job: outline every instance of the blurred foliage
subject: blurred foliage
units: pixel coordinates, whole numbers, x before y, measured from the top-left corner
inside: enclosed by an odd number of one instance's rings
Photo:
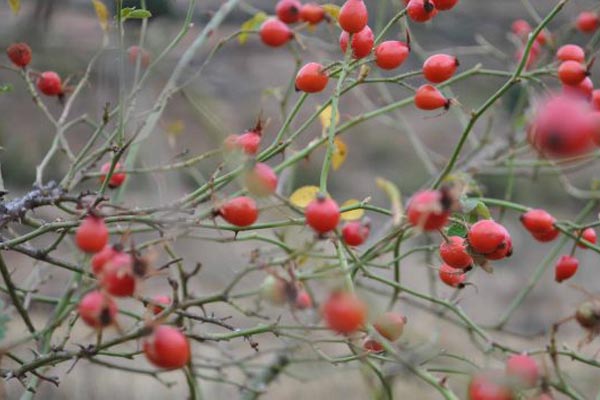
[[[152,13],[153,17],[158,17],[163,15],[168,16],[172,15],[172,10],[168,0],[146,0],[146,9]],[[122,8],[131,7],[141,9],[143,8],[140,0],[123,0]],[[113,12],[116,12],[116,7],[113,3]]]

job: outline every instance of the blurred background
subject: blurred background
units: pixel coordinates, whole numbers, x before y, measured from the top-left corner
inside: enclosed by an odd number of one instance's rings
[[[279,101],[295,71],[295,60],[288,50],[266,48],[254,34],[244,46],[235,41],[227,43],[196,80],[172,98],[155,133],[141,148],[139,166],[150,166],[171,163],[183,154],[198,154],[219,147],[225,136],[251,128],[260,115],[269,120],[264,137],[269,144],[282,123]],[[349,150],[346,164],[332,175],[330,190],[338,200],[372,198],[373,204],[387,206],[387,200],[374,181],[379,175],[396,183],[406,197],[425,184],[430,175],[411,145],[411,135],[422,142],[436,169],[443,166],[457,141],[467,112],[482,103],[504,82],[504,78],[475,77],[452,86],[452,95],[462,104],[454,111],[432,116],[410,106],[352,128],[345,138]],[[15,17],[5,3],[0,4],[0,48],[19,40],[31,44],[34,70],[54,70],[75,83],[101,45],[103,34],[89,0],[39,0],[23,1],[21,13]],[[480,63],[485,67],[506,70],[514,68],[515,40],[509,34],[511,23],[519,17],[535,23],[523,0],[487,1],[463,0],[452,12],[442,13],[431,24],[411,25],[413,45],[422,55],[442,51],[459,56],[462,71]],[[5,187],[11,197],[29,190],[35,177],[35,168],[50,146],[54,133],[14,72],[0,69],[0,84],[11,84],[13,90],[0,95],[0,160]],[[514,257],[496,264],[494,275],[479,270],[471,277],[474,284],[460,293],[460,306],[483,326],[495,323],[553,245],[537,243],[520,227],[516,213],[508,212],[503,218],[515,241]],[[74,367],[62,364],[48,373],[61,379],[58,389],[44,382],[37,399],[150,399],[185,398],[186,389],[181,372],[164,374],[164,380],[180,384],[169,388],[148,376],[129,374],[96,366],[82,360]],[[499,341],[527,350],[545,346],[549,324],[572,314],[585,295],[567,284],[556,285],[551,267],[505,328],[516,334],[492,333]],[[273,383],[263,399],[369,399],[369,383],[361,378],[359,365],[333,367],[325,362],[294,365]],[[205,266],[193,285],[197,295],[211,294],[228,283],[235,272],[244,268],[255,245],[245,242],[234,245],[182,240],[174,244],[189,266],[201,261]],[[484,358],[470,345],[466,333],[401,299],[398,309],[408,316],[409,324],[403,342],[407,348],[432,345],[500,369],[501,362]],[[114,28],[109,48],[101,56],[89,83],[71,115],[99,119],[106,103],[117,104],[119,84],[128,85],[134,73],[131,67],[120,78]],[[191,175],[176,173],[149,174],[133,178],[125,202],[142,206],[160,204],[189,192],[213,173],[219,159],[200,165]],[[586,202],[568,196],[554,175],[525,173],[515,180],[513,201],[547,209],[560,219],[573,219]],[[146,0],[152,13],[145,45],[150,54],[158,54],[179,31],[186,12],[187,0]],[[189,33],[158,68],[139,96],[139,110],[149,110],[178,59],[222,1],[200,0]],[[523,122],[508,117],[518,92],[514,90],[475,127],[474,136],[479,140],[488,132],[493,143],[524,137]],[[302,33],[302,60],[327,62],[341,58],[337,44],[338,28],[321,24],[314,33]],[[451,288],[439,287],[430,278],[439,260],[416,255],[403,264],[403,283],[423,291],[432,290],[445,299],[453,295]],[[218,40],[238,30],[257,8],[272,15],[275,1],[251,0],[231,14],[192,64],[197,69]],[[346,95],[341,102],[342,121],[389,103],[378,91],[366,88],[359,95]],[[569,30],[578,12],[598,6],[596,1],[571,1],[549,28],[581,46],[590,39]],[[576,387],[592,399],[597,395],[600,370],[564,359],[562,367],[576,380]],[[486,196],[503,198],[508,179],[477,159],[471,166]],[[571,282],[597,294],[600,290],[598,253],[580,251],[581,269]],[[406,371],[398,371],[394,394],[405,399],[438,399],[438,395]],[[323,151],[318,151],[296,168],[292,187],[318,182]],[[242,339],[197,349],[205,357],[237,357],[254,352]],[[372,25],[377,33],[398,8],[397,1],[368,1]],[[202,384],[206,400],[237,398],[240,389],[208,380]],[[45,270],[42,277],[47,281],[40,290],[47,295],[61,294],[68,276],[61,271]],[[600,178],[600,168],[597,162],[567,175],[573,184],[587,190],[591,178]],[[10,253],[5,256],[16,276],[26,277],[33,266],[30,259]],[[573,348],[585,334],[573,323],[560,330],[560,341]],[[68,140],[76,150],[85,143],[92,131],[83,125],[68,132]],[[298,127],[329,94],[312,96],[293,126]],[[69,165],[59,158],[52,163],[45,179],[61,179]],[[139,22],[126,22],[125,47],[138,43]],[[282,346],[280,340],[267,335],[255,337],[268,360],[270,347]],[[322,132],[317,120],[293,148],[299,149]],[[7,399],[19,398],[23,388],[15,379],[5,382]],[[557,0],[536,0],[531,2],[542,17],[556,4]],[[8,325],[7,337],[16,338],[24,332],[16,316]],[[92,342],[93,336],[83,326],[76,330],[75,344]],[[399,72],[418,70],[423,61],[414,53]],[[410,95],[410,89],[389,84],[390,95],[396,100]],[[33,315],[40,326],[52,309],[34,305]],[[467,377],[451,377],[449,385],[463,394]],[[148,282],[143,289],[148,293],[169,290],[162,282]],[[254,326],[257,321],[236,316],[229,322],[240,327]],[[366,294],[374,310],[385,307],[385,300]],[[45,99],[53,115],[59,113],[62,106],[53,99]],[[207,310],[223,316],[232,314],[231,309],[215,306]],[[592,358],[600,347],[600,342],[594,342],[583,351]],[[437,242],[438,237],[413,239],[411,245]],[[269,309],[268,315],[290,317],[287,310]],[[372,214],[374,229],[383,227],[386,220]],[[245,289],[259,284],[261,275],[248,279]],[[388,38],[405,38],[400,29],[393,29]],[[545,79],[549,87],[558,87],[556,79]],[[132,365],[145,365],[144,360],[127,361]],[[39,210],[40,216],[52,216],[52,211]],[[86,187],[95,188],[97,182],[87,181]],[[410,84],[416,87],[421,81],[416,77]],[[523,159],[536,160],[532,152]],[[309,234],[295,231],[299,239]],[[3,55],[0,65],[9,62]],[[132,0],[124,5],[138,5]]]

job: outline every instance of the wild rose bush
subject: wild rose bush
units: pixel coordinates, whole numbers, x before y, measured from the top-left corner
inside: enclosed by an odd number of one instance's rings
[[[152,15],[144,8],[127,8],[118,1],[114,17],[100,0],[92,1],[104,33],[103,43],[83,74],[70,81],[55,72],[36,70],[36,50],[25,43],[9,44],[1,73],[20,77],[13,91],[27,91],[55,133],[51,146],[38,164],[33,189],[22,196],[5,195],[0,211],[3,255],[16,252],[29,257],[36,266],[25,278],[0,257],[6,337],[2,343],[2,376],[22,383],[22,398],[33,398],[41,385],[62,383],[51,371],[63,364],[89,363],[147,377],[170,386],[169,374],[184,374],[189,398],[198,399],[206,382],[234,386],[245,399],[257,398],[269,391],[269,385],[300,364],[329,364],[350,369],[360,366],[372,398],[394,399],[394,383],[414,379],[423,383],[430,398],[486,400],[515,399],[592,398],[597,393],[586,393],[563,361],[574,361],[591,370],[600,365],[588,350],[600,329],[600,301],[592,293],[569,315],[558,315],[543,333],[544,347],[518,346],[504,338],[513,334],[505,327],[545,274],[554,274],[553,291],[569,290],[565,283],[581,269],[579,253],[600,251],[597,241],[599,191],[595,180],[585,189],[574,186],[566,172],[598,163],[600,140],[600,90],[594,90],[593,64],[598,42],[598,14],[585,9],[565,26],[556,23],[569,0],[558,0],[547,15],[538,15],[534,4],[524,1],[531,15],[505,28],[516,48],[503,69],[487,69],[484,56],[479,64],[465,65],[451,48],[426,54],[410,28],[427,22],[434,31],[437,19],[469,5],[467,0],[409,0],[393,5],[393,13],[372,13],[373,2],[350,0],[338,5],[284,0],[264,11],[237,0],[223,1],[193,38],[183,42],[198,3],[192,0],[178,36],[156,55],[143,48]],[[252,128],[223,138],[222,146],[165,165],[139,166],[139,150],[157,130],[166,107],[178,93],[205,74],[204,68],[222,52],[232,51],[250,41],[263,42],[263,51],[287,53],[298,63],[280,97],[282,124],[272,123],[269,115],[257,115]],[[369,199],[344,201],[331,189],[332,171],[342,168],[349,150],[343,138],[367,121],[396,115],[417,108],[429,119],[451,112],[463,123],[462,133],[437,166],[417,134],[410,141],[430,176],[415,193],[408,193],[391,177],[373,177],[389,201],[376,205]],[[481,273],[505,273],[517,267],[525,247],[515,241],[504,221],[517,220],[538,244],[554,242],[532,276],[524,276],[512,302],[493,311],[497,323],[483,326],[462,309],[460,302],[487,295],[476,290]],[[202,265],[176,251],[179,240],[226,243],[234,253],[239,243],[251,242],[254,249],[248,262],[228,283],[210,292],[198,292],[190,283],[208,269],[228,268],[224,265]],[[219,167],[185,196],[152,206],[138,205],[129,185],[147,174],[186,170],[219,159]],[[118,104],[107,104],[98,118],[74,115],[74,104],[90,87],[98,56],[114,50],[120,70],[132,72],[133,81],[119,87]],[[534,178],[550,172],[567,195],[584,204],[579,214],[566,221],[537,205],[513,202],[515,176]],[[469,351],[435,342],[422,343],[405,337],[412,323],[427,316],[458,328],[469,342]],[[138,107],[141,89],[176,47],[182,52],[149,110]],[[450,92],[454,84],[481,78],[502,82],[479,104],[464,104]],[[519,98],[508,114],[517,130],[510,138],[480,125],[509,95]],[[403,259],[426,259],[410,270],[448,286],[451,292],[421,291],[403,281]],[[287,172],[303,162],[319,165],[321,171],[312,186],[291,187]],[[349,118],[340,100],[368,91],[378,94],[372,108]],[[504,176],[505,197],[488,198],[478,180],[487,167]],[[62,268],[72,276],[59,295],[39,276],[41,267],[45,273]],[[218,29],[237,7],[250,15],[239,31],[225,36]],[[308,38],[316,38],[334,45],[327,59],[313,59]],[[86,144],[74,147],[66,133],[83,122],[90,128]],[[580,342],[562,344],[559,329],[568,323],[581,326]],[[123,39],[134,20],[142,20],[137,46],[125,47]],[[231,354],[222,342],[247,342],[253,353]],[[32,319],[31,309],[38,303],[53,307],[44,322]],[[48,165],[58,159],[66,165],[63,176],[49,176]],[[170,292],[154,292],[147,284],[153,281],[169,282]],[[413,57],[423,62],[419,70],[407,70],[404,62]],[[86,343],[71,338],[76,329],[89,330]],[[49,102],[61,103],[60,115],[49,110]],[[320,121],[322,135],[307,129]],[[397,86],[411,94],[395,98]],[[35,211],[50,208],[54,211],[41,217]],[[248,283],[259,276],[263,284]],[[313,134],[307,145],[298,143]]]

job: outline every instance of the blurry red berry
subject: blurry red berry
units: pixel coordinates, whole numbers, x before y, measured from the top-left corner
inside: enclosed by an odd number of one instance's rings
[[[44,94],[50,96],[59,96],[63,94],[62,82],[60,76],[55,72],[51,71],[47,71],[40,74],[37,81],[37,86],[40,91]]]
[[[256,196],[267,196],[272,195],[276,191],[278,180],[278,178],[276,174],[270,166],[264,163],[256,163],[250,170],[245,173],[244,178],[245,186],[250,193]]]
[[[532,209],[523,214],[520,218],[520,220],[523,225],[529,232],[534,233],[542,233],[550,231],[555,229],[554,225],[556,220],[553,216],[546,211],[542,209]]]
[[[556,58],[561,61],[575,61],[581,63],[585,62],[585,52],[580,46],[572,44],[567,44],[562,46],[558,49],[556,54]]]
[[[464,286],[464,281],[466,280],[466,276],[462,270],[454,268],[446,264],[442,264],[439,270],[439,276],[440,280],[446,284],[451,287],[460,288]]]
[[[540,375],[539,368],[535,359],[525,354],[518,355],[513,355],[508,358],[506,362],[506,371],[507,375],[516,379],[516,383],[523,387],[530,388],[535,386],[539,379]]]
[[[182,332],[176,328],[165,325],[156,326],[151,335],[144,340],[143,346],[143,350],[148,360],[157,367],[167,369],[175,369],[184,367],[190,361],[190,346],[188,340]]]
[[[342,230],[342,235],[344,242],[350,246],[360,246],[366,241],[369,236],[370,232],[370,224],[357,221],[352,221],[345,224]]]
[[[81,223],[75,233],[75,240],[79,249],[87,253],[95,253],[99,252],[107,245],[109,237],[109,232],[102,218],[92,215],[88,215]]]
[[[366,305],[353,293],[341,292],[334,292],[324,304],[322,310],[323,316],[328,327],[335,332],[343,334],[349,334],[361,328],[366,321],[367,309]]]
[[[274,305],[282,305],[286,303],[289,298],[287,288],[288,286],[286,281],[276,276],[272,275],[267,275],[261,284],[259,294],[262,299],[267,301]]]
[[[125,172],[120,172],[122,168],[120,163],[116,163],[113,173],[109,181],[108,186],[111,188],[117,188],[121,186],[124,182],[127,176]],[[111,162],[106,162],[108,163],[103,164],[100,171],[103,175],[100,176],[101,182],[104,182],[109,171],[111,166]]]
[[[229,223],[239,227],[244,227],[252,225],[258,218],[258,211],[256,203],[251,197],[240,196],[242,197],[233,198],[222,205],[219,211],[219,215]]]
[[[432,83],[440,83],[445,81],[452,77],[456,71],[456,70],[459,65],[458,59],[456,57],[444,54],[438,54],[430,57],[423,63],[423,73],[425,78]]]
[[[451,100],[446,98],[437,88],[431,85],[426,84],[419,87],[415,94],[414,101],[417,108],[424,110],[433,110],[437,109],[442,108],[448,109],[451,104]]]
[[[494,375],[486,373],[481,373],[473,376],[468,387],[468,400],[515,400],[512,391],[508,385],[502,381],[502,379]]]
[[[237,149],[248,155],[255,155],[258,151],[262,137],[261,132],[253,131],[247,131],[240,135],[231,135],[226,138],[224,143],[226,150],[232,151]]]
[[[553,157],[570,157],[584,154],[592,147],[593,121],[590,117],[590,107],[588,103],[574,96],[553,95],[538,103],[532,123],[528,126],[528,140],[542,155]]]
[[[305,65],[300,69],[296,77],[295,82],[296,89],[308,93],[317,93],[323,91],[327,85],[329,78],[321,64],[312,62]]]
[[[577,85],[573,86],[569,85],[563,85],[563,92],[565,95],[578,97],[586,101],[588,101],[591,97],[594,89],[594,85],[592,80],[587,76],[582,82]]]
[[[459,0],[437,0],[433,1],[435,2],[436,9],[443,11],[452,9],[454,7],[458,4]]]
[[[439,251],[440,257],[445,263],[454,268],[465,269],[473,266],[474,261],[470,254],[468,253],[465,239],[459,236],[450,236],[447,241],[442,241]]]
[[[340,219],[340,210],[338,204],[332,199],[323,195],[318,195],[318,197],[309,203],[305,210],[305,216],[307,225],[320,234],[330,232],[336,228]]]
[[[581,236],[581,239],[586,241],[594,245],[597,243],[597,234],[594,228],[589,227],[589,228],[584,229],[584,230]],[[578,246],[581,248],[587,248],[586,246],[578,242]]]
[[[558,237],[560,233],[561,232],[557,229],[552,229],[552,230],[544,232],[532,232],[532,236],[538,241],[543,242],[548,242],[552,241]]]
[[[525,39],[532,31],[530,24],[526,21],[522,19],[518,19],[513,22],[511,27],[511,31],[516,35],[523,39]]]
[[[357,33],[364,29],[368,22],[368,10],[363,0],[347,0],[339,11],[338,22],[341,28],[345,31],[352,34]]]
[[[587,67],[583,64],[576,61],[569,60],[561,63],[558,69],[558,76],[562,83],[566,85],[577,85],[581,83],[588,75]]]
[[[87,325],[97,329],[101,329],[112,324],[114,321],[118,311],[117,306],[111,298],[99,291],[93,291],[86,294],[80,301],[78,307],[78,312],[81,318]]]
[[[434,17],[439,12],[436,8],[435,3],[431,0],[410,0],[407,6],[407,13],[411,20],[418,22],[424,22],[428,21]]]
[[[584,33],[592,33],[597,29],[599,24],[599,20],[598,16],[595,12],[589,11],[584,11],[579,14],[576,21],[576,26],[578,30]]]
[[[377,66],[385,70],[391,70],[396,68],[403,64],[406,59],[408,58],[410,51],[409,47],[405,43],[398,41],[384,41],[375,48],[375,59]]]
[[[285,23],[290,24],[294,23],[298,21],[300,17],[300,11],[302,4],[297,0],[281,0],[276,3],[275,11],[278,18]]]
[[[306,290],[300,289],[302,290],[298,290],[294,305],[295,305],[295,307],[302,310],[304,309],[308,309],[313,307],[313,303],[311,298],[309,294]]]
[[[510,248],[512,243],[509,243],[510,237],[506,229],[500,224],[492,220],[482,220],[472,225],[468,233],[468,240],[471,247],[477,253],[487,256],[496,252],[499,250],[506,250]]]
[[[102,271],[105,264],[111,259],[118,254],[120,254],[120,252],[116,250],[114,246],[108,244],[99,252],[95,253],[91,260],[92,272],[96,275],[100,275]]]
[[[294,37],[293,31],[283,22],[279,20],[274,18],[270,18],[265,21],[261,26],[259,32],[262,41],[267,45],[273,47],[279,47],[284,45]]]
[[[134,294],[136,285],[136,280],[133,274],[133,260],[131,255],[127,253],[119,253],[107,261],[102,269],[102,273],[100,275],[100,284],[107,292],[114,296],[123,297],[131,296]]]
[[[555,280],[559,283],[570,278],[575,275],[579,267],[579,263],[578,259],[572,256],[563,255],[558,261],[555,267]]]
[[[6,51],[9,58],[13,64],[19,67],[23,68],[27,66],[31,62],[32,56],[32,52],[30,47],[25,43],[16,43],[9,46]]]
[[[326,18],[326,14],[324,8],[320,5],[316,3],[313,2],[309,3],[303,4],[300,10],[300,19],[304,22],[306,22],[312,25],[316,25]]]
[[[165,308],[171,304],[172,300],[170,296],[164,295],[160,295],[153,297],[152,300],[154,304],[151,304],[150,307],[151,312],[155,315],[160,314]]]
[[[418,191],[410,200],[407,207],[407,217],[410,224],[426,231],[436,230],[445,226],[449,218],[450,214],[445,196],[442,191],[436,190]]]
[[[359,32],[353,35],[351,43],[352,53],[353,58],[358,59],[366,57],[371,53],[374,43],[375,38],[371,29],[368,25]],[[339,41],[341,50],[345,55],[348,44],[350,34],[346,31],[342,31]]]
[[[600,111],[600,89],[597,89],[592,92],[591,101],[592,108],[597,111]]]
[[[137,46],[132,46],[127,50],[129,62],[133,65],[137,65],[138,56],[140,59],[140,65],[145,68],[149,67],[150,61],[150,53],[146,50]]]
[[[387,312],[381,315],[372,323],[376,331],[385,338],[390,341],[393,342],[397,340],[402,336],[407,320],[404,316],[398,313],[394,312]]]

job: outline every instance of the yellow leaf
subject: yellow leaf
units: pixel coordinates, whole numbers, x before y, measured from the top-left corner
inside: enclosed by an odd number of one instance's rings
[[[251,18],[243,23],[240,28],[241,32],[238,37],[238,42],[242,45],[246,43],[248,39],[250,31],[257,30],[260,26],[269,16],[263,12],[259,12]]]
[[[20,0],[8,0],[8,4],[14,15],[17,15],[20,10]]]
[[[322,7],[327,15],[328,15],[335,21],[337,21],[339,16],[340,11],[340,7],[338,5],[332,4],[323,4]]]
[[[316,186],[303,186],[292,193],[289,199],[290,202],[297,207],[301,208],[305,208],[311,201],[315,199],[320,190],[320,188]]]
[[[101,27],[104,31],[108,31],[108,25],[109,13],[107,8],[103,2],[99,0],[92,0],[93,5],[99,22]]]
[[[335,145],[334,151],[332,155],[332,166],[334,170],[338,170],[342,166],[345,161],[347,157],[348,149],[347,151],[347,146],[341,139],[337,138],[334,141],[334,147]]]
[[[320,122],[322,126],[323,132],[327,131],[331,124],[332,112],[332,106],[330,105],[323,109],[323,110],[319,115]],[[336,113],[335,124],[336,126],[339,122],[339,113]],[[317,107],[317,111],[319,108],[321,107]]]
[[[353,210],[344,212],[341,215],[342,220],[349,221],[357,220],[361,219],[364,215],[364,209],[358,209],[358,208]],[[343,203],[341,207],[342,209],[351,207],[359,205],[361,202],[355,199],[349,199]]]
[[[391,204],[392,218],[394,226],[400,226],[403,213],[402,198],[401,193],[397,186],[393,183],[383,178],[377,177],[376,182],[377,186],[382,189],[389,199]]]

